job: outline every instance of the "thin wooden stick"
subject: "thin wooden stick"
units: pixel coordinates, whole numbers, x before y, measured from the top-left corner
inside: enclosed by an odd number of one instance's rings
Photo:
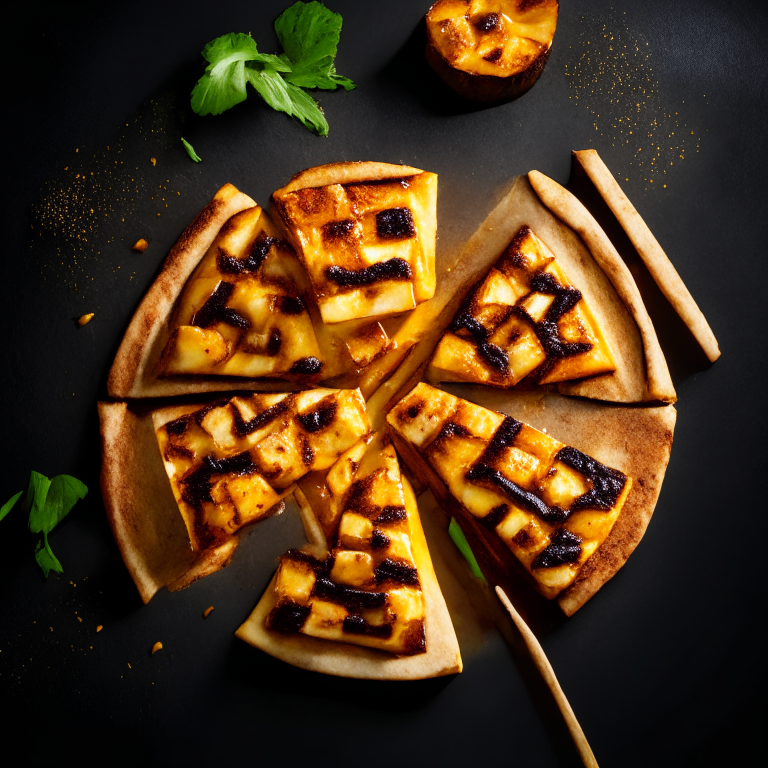
[[[535,664],[552,694],[562,714],[576,748],[586,768],[598,768],[598,764],[581,727],[556,677],[552,667],[538,640],[514,607],[504,591],[497,585],[495,590],[502,603],[507,610],[523,639]]]

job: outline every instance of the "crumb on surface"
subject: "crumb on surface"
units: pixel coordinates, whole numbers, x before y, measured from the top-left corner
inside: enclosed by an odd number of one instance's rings
[[[151,156],[150,160],[153,166],[157,165],[156,164],[156,158],[152,157]]]
[[[149,245],[147,239],[141,238],[133,245],[131,249],[136,252],[143,253],[147,249]]]
[[[103,629],[103,625],[97,625],[96,630],[97,633],[101,631]]]
[[[83,326],[90,322],[93,318],[95,313],[87,313],[79,317],[77,322],[81,326]]]
[[[203,613],[203,618],[207,618],[214,609],[214,605],[212,605],[205,609]]]
[[[151,654],[153,654],[162,649],[163,647],[162,643],[158,641],[158,642],[154,643],[151,650]]]

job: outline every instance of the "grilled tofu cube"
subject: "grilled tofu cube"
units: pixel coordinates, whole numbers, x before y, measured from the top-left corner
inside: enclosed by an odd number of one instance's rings
[[[309,602],[316,579],[314,571],[308,563],[286,557],[281,559],[277,572],[276,587],[280,600],[287,600],[304,606]]]
[[[360,587],[373,582],[374,578],[374,572],[373,559],[369,553],[365,552],[346,550],[336,551],[333,568],[330,573],[330,579],[335,582]]]

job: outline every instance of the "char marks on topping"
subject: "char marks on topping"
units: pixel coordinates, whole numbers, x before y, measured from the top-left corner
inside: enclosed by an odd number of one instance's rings
[[[378,564],[374,570],[375,578],[378,583],[389,581],[411,586],[419,586],[419,580],[416,568],[396,561],[389,558],[386,558]]]
[[[271,629],[282,634],[294,634],[299,632],[308,618],[311,609],[310,606],[303,606],[293,602],[287,602],[278,606],[272,610],[269,616],[268,623]]]
[[[204,457],[201,465],[181,481],[182,489],[182,497],[186,503],[198,510],[204,502],[213,502],[210,493],[212,476],[225,474],[238,475],[250,474],[257,470],[248,450],[233,456],[217,459],[210,455]]]
[[[325,240],[344,239],[353,231],[356,222],[352,219],[347,219],[344,220],[327,223],[323,228],[323,236]]]
[[[486,33],[496,29],[499,23],[499,13],[488,13],[476,17],[474,24],[475,28],[482,33]]]
[[[406,207],[404,208],[394,208],[381,211],[376,214],[376,226],[378,236],[383,239],[410,239],[416,237],[416,230],[411,210]]]
[[[297,315],[307,311],[303,300],[299,297],[283,296],[278,299],[276,308],[283,314],[292,315]]]
[[[301,358],[295,362],[289,371],[290,374],[299,375],[311,375],[319,373],[322,367],[322,362],[315,357],[310,356],[308,357]]]
[[[282,342],[282,336],[281,331],[277,328],[271,329],[269,339],[267,345],[267,354],[270,356],[274,356],[278,354],[281,348]]]
[[[322,599],[328,600],[343,606],[350,610],[365,610],[385,607],[387,596],[385,592],[371,592],[353,588],[345,585],[338,584],[326,578],[317,578],[314,585],[312,594]]]
[[[203,306],[195,314],[192,320],[192,325],[204,328],[208,327],[216,323],[221,322],[240,329],[246,329],[250,327],[250,322],[247,318],[226,305],[234,290],[234,284],[226,282],[220,282],[213,294],[209,297]]]
[[[386,506],[377,517],[373,520],[374,524],[380,525],[385,524],[402,521],[408,517],[404,506]]]
[[[535,557],[531,564],[531,568],[550,568],[578,562],[582,552],[582,538],[562,527],[553,533],[550,544]]]
[[[367,622],[364,617],[355,614],[351,614],[345,617],[343,624],[343,631],[352,634],[364,635],[386,639],[392,636],[392,624],[374,625]]]
[[[371,285],[377,282],[388,280],[410,280],[412,276],[412,270],[407,261],[398,257],[376,263],[360,270],[351,270],[334,265],[327,268],[325,272],[327,278],[341,287],[353,287]]]
[[[306,432],[313,433],[323,429],[330,425],[336,416],[337,409],[337,405],[336,401],[322,402],[322,400],[316,409],[304,414],[298,414],[296,418]]]
[[[606,511],[614,507],[626,484],[627,478],[621,471],[610,468],[572,447],[566,446],[557,453],[555,460],[560,461],[589,479],[593,484],[591,489],[575,500],[571,506],[571,512],[583,509],[594,509]]]
[[[237,259],[226,252],[224,248],[218,247],[217,264],[220,271],[224,273],[231,274],[253,273],[258,271],[273,245],[279,243],[277,239],[268,236],[262,231],[253,243],[246,259]]]
[[[239,437],[243,437],[251,434],[287,411],[289,407],[289,397],[269,407],[257,415],[249,421],[245,421],[237,408],[233,408],[234,423],[236,432]]]

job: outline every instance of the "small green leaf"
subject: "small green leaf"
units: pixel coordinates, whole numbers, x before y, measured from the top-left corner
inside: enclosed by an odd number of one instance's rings
[[[196,162],[201,162],[201,158],[197,154],[191,144],[182,137],[181,140],[184,147],[187,153],[192,160]]]
[[[60,563],[52,551],[48,542],[47,533],[43,533],[43,539],[38,542],[35,551],[35,557],[37,562],[43,571],[46,579],[47,579],[51,570],[57,573],[62,573],[63,569]]]
[[[22,490],[10,498],[0,509],[0,520],[2,520],[14,507],[24,492],[23,490]]]
[[[87,487],[80,481],[70,475],[59,475],[52,479],[45,503],[47,522],[44,532],[50,532],[65,518],[77,501],[84,498],[88,492]]]
[[[473,575],[485,583],[487,582],[480,568],[462,529],[456,519],[452,517],[449,526],[449,534],[454,543],[464,557]]]
[[[34,533],[40,533],[44,528],[45,516],[45,501],[52,481],[46,476],[31,470],[29,483],[24,503],[25,509],[29,511],[29,528]]]

